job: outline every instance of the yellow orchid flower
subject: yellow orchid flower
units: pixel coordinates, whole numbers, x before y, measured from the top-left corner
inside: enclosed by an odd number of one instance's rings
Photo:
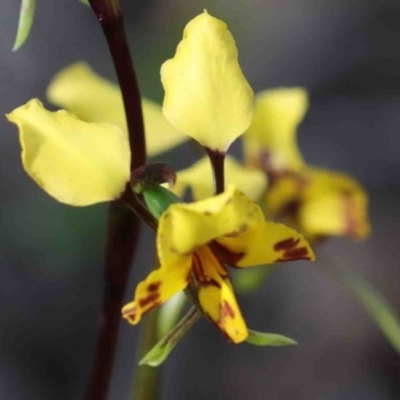
[[[161,69],[161,78],[165,92],[165,96],[163,104],[163,113],[166,118],[175,128],[197,140],[201,145],[212,150],[225,153],[232,142],[239,136],[244,133],[249,126],[253,115],[253,92],[242,72],[238,62],[238,54],[235,42],[225,23],[211,16],[206,11],[189,22],[185,28],[182,41],[178,45],[175,56],[164,63]]]
[[[306,165],[299,150],[296,137],[297,129],[308,107],[307,91],[301,88],[283,88],[261,92],[257,97],[253,122],[244,137],[245,164],[263,170],[271,180],[266,199],[267,211],[300,231],[309,239],[333,235],[361,239],[367,236],[370,230],[367,209],[367,195],[359,183],[347,175]]]
[[[171,190],[179,197],[183,197],[186,190],[190,188],[195,200],[201,200],[212,196],[214,191],[213,174],[209,158],[204,157],[188,168],[177,172],[177,176],[175,184]],[[258,201],[266,189],[267,183],[267,177],[263,172],[257,169],[253,169],[245,168],[240,164],[231,156],[227,155],[225,158],[225,181],[226,185],[234,184],[239,190],[243,192],[254,201]]]
[[[86,122],[101,122],[115,125],[127,132],[126,120],[121,93],[118,86],[98,75],[85,62],[77,62],[60,71],[53,79],[47,90],[47,98],[54,104],[67,110]],[[146,137],[147,151],[150,157],[166,151],[185,141],[189,138],[178,131],[163,117],[160,105],[143,97],[142,106]]]
[[[306,168],[299,174],[283,174],[276,178],[270,187],[266,197],[268,212],[277,217],[283,222],[289,224],[302,232],[310,239],[328,236],[343,236],[358,239],[366,238],[370,230],[367,212],[367,196],[363,188],[353,179],[347,175],[316,168]]]
[[[301,259],[314,260],[314,253],[301,234],[283,225],[265,221],[264,216],[260,208],[243,193],[230,186],[223,194],[191,204],[180,203],[171,205],[161,217],[157,234],[157,248],[161,267],[153,271],[136,288],[134,300],[123,308],[122,315],[132,324],[137,324],[145,313],[162,304],[178,292],[185,289],[192,273],[198,286],[198,299],[204,313],[233,343],[239,343],[246,339],[248,333],[247,328],[234,295],[227,271],[224,264],[240,268]]]

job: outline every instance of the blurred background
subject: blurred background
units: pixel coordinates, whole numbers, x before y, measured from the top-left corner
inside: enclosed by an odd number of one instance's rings
[[[258,348],[245,344],[238,346],[230,345],[207,321],[201,321],[178,346],[163,367],[163,400],[191,399],[350,400],[398,400],[400,388],[400,359],[353,296],[323,271],[337,265],[354,269],[385,294],[396,309],[400,310],[399,226],[400,161],[400,2],[396,0],[301,0],[180,0],[160,0],[136,1],[121,0],[126,13],[126,22],[131,48],[143,95],[158,101],[162,100],[159,66],[173,54],[185,24],[204,9],[225,21],[236,39],[242,68],[255,91],[280,86],[302,85],[310,89],[311,107],[298,133],[301,147],[309,163],[347,172],[363,183],[370,194],[370,210],[373,234],[366,242],[358,243],[342,240],[331,240],[318,249],[316,264],[300,263],[281,265],[259,292],[238,298],[250,328],[285,334],[296,339],[300,345],[292,348]],[[58,204],[40,190],[23,172],[16,128],[0,117],[0,210],[0,398],[13,400],[80,399],[90,370],[102,290],[102,262],[106,205],[78,209]],[[89,9],[75,0],[42,0],[38,2],[36,17],[31,36],[20,51],[12,54],[20,1],[1,0],[0,8],[0,116],[34,97],[44,98],[45,87],[56,72],[74,61],[86,60],[100,73],[115,81],[113,67],[97,22]],[[110,399],[129,399],[138,328],[123,324]],[[141,238],[141,251],[133,269],[127,300],[131,298],[135,284],[152,268],[153,236],[146,229]],[[178,170],[193,161],[182,147],[167,158]]]

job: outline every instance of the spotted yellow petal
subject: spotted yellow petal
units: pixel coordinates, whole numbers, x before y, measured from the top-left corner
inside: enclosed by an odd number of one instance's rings
[[[228,264],[238,267],[246,267],[269,264],[278,262],[298,260],[308,260],[313,261],[315,258],[313,251],[308,243],[300,233],[284,225],[265,221],[260,221],[254,225],[243,226],[243,231],[230,237],[222,237],[217,240],[218,246],[215,247],[217,254]]]
[[[278,171],[283,170],[296,170],[300,169],[305,165],[297,144],[297,127],[302,120],[308,107],[308,99],[306,90],[298,87],[296,88],[281,88],[273,90],[267,90],[257,95],[255,105],[254,117],[250,127],[244,136],[244,144],[246,157],[248,164],[258,166],[264,163],[268,163],[270,168]]]
[[[119,87],[98,75],[85,62],[77,62],[65,68],[54,77],[47,91],[47,98],[55,104],[72,112],[80,118],[88,122],[104,122],[114,124],[127,132],[127,128],[122,98]],[[187,140],[187,136],[174,129],[162,115],[161,108],[157,103],[147,99],[142,99],[142,104],[146,136],[147,152],[152,156],[168,150]]]
[[[212,196],[214,192],[213,174],[210,162],[208,157],[204,157],[188,168],[177,173],[177,180],[172,190],[179,196],[182,197],[186,190],[190,188],[195,200],[200,200]],[[235,184],[238,190],[243,192],[254,201],[258,201],[266,189],[267,181],[266,175],[262,171],[243,167],[230,156],[226,156],[225,161],[225,185]]]
[[[187,257],[182,259],[180,263],[162,265],[160,268],[151,272],[145,280],[139,283],[136,289],[134,300],[126,305],[122,310],[122,314],[125,319],[132,324],[137,324],[143,315],[149,311],[162,304],[177,293],[184,289],[187,285],[191,268],[191,257]]]
[[[239,67],[237,50],[234,40],[225,23],[211,16],[206,11],[188,23],[184,30],[183,39],[178,46],[174,57],[163,64],[161,71],[161,77],[165,92],[163,107],[163,114],[174,127],[197,140],[200,144],[211,149],[225,152],[231,143],[249,127],[253,113],[253,92]]]
[[[7,114],[8,120],[16,124],[19,129],[23,164],[26,171],[47,193],[64,203],[77,206],[83,206],[115,199],[122,193],[129,179],[130,152],[127,137],[117,126],[105,124],[83,122],[65,111],[51,112],[47,111],[39,100],[35,99]]]
[[[239,343],[243,341],[247,338],[248,334],[247,328],[233,292],[228,275],[224,267],[207,246],[203,246],[194,253],[193,258],[193,273],[198,284],[198,299],[203,310],[210,320],[215,323],[222,332],[234,343]]]
[[[367,196],[360,184],[348,175],[317,168],[305,168],[301,173],[284,175],[276,179],[267,196],[267,207],[272,213],[301,231],[308,237],[323,236],[346,236],[361,239],[366,237],[370,230],[367,207]]]

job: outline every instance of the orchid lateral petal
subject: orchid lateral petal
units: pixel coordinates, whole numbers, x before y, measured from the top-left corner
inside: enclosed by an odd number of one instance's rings
[[[299,344],[295,340],[280,334],[269,333],[256,331],[248,329],[249,335],[245,342],[247,342],[254,345],[263,347],[266,346],[279,347],[284,346],[295,345]]]
[[[127,133],[127,128],[122,97],[119,87],[98,75],[85,62],[77,62],[63,69],[54,77],[47,90],[47,97],[53,103],[68,110],[87,122],[104,122],[117,125]],[[162,115],[161,108],[157,103],[147,99],[142,99],[142,105],[146,137],[146,145],[148,154],[152,156],[168,150],[187,140],[187,136],[174,129]]]
[[[186,190],[190,188],[195,200],[201,200],[212,196],[214,189],[213,174],[210,162],[208,157],[204,157],[190,167],[177,173],[177,181],[172,189],[178,196],[182,197]],[[225,158],[225,185],[235,184],[237,188],[248,196],[254,201],[258,201],[265,190],[267,185],[267,180],[266,176],[262,171],[243,167],[232,157],[228,155]]]
[[[39,100],[35,99],[7,114],[8,120],[16,124],[19,129],[22,152],[22,160],[25,170],[39,186],[59,201],[70,205],[83,206],[116,199],[124,190],[130,175],[130,153],[128,140],[126,136],[118,127],[106,124],[86,123],[65,111],[51,112],[47,111]]]
[[[226,337],[234,343],[239,343],[245,340],[248,334],[246,325],[235,297],[226,269],[207,246],[203,246],[194,253],[193,260],[193,273],[196,279],[198,294],[198,299],[203,311],[207,316],[221,331]]]
[[[35,11],[36,5],[36,0],[21,0],[21,5],[18,26],[17,34],[13,48],[13,51],[17,51],[24,44],[28,37],[31,30],[34,18]]]
[[[175,56],[164,63],[161,69],[161,78],[165,92],[163,107],[163,114],[175,128],[197,140],[202,146],[225,153],[231,143],[249,127],[253,114],[253,92],[239,67],[237,50],[234,40],[225,23],[211,16],[205,11],[187,24],[185,28],[182,41],[178,45]]]
[[[187,285],[191,268],[191,257],[181,258],[180,263],[169,264],[165,264],[150,273],[145,280],[139,283],[135,291],[135,295],[134,300],[123,307],[122,311],[122,315],[130,324],[137,324],[141,319],[144,314],[165,302],[177,293],[183,290]]]
[[[249,165],[260,166],[260,158],[266,159],[272,169],[277,171],[284,170],[297,170],[302,168],[305,164],[297,144],[297,127],[303,118],[308,107],[308,97],[305,89],[297,87],[298,88],[281,88],[262,92],[256,96],[254,117],[250,126],[244,137],[244,145],[246,158]]]
[[[242,231],[237,234],[217,239],[218,244],[222,246],[221,257],[227,264],[238,267],[248,267],[274,263],[298,260],[307,260],[311,261],[315,260],[315,255],[309,244],[300,233],[284,225],[266,221],[260,221],[253,225],[243,226]]]

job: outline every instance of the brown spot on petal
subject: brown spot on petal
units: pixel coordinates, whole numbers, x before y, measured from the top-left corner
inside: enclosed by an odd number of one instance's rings
[[[192,270],[196,278],[199,282],[205,282],[206,280],[206,278],[203,266],[200,258],[197,253],[193,253],[192,262]]]
[[[235,317],[235,313],[228,301],[224,300],[220,307],[220,318],[226,319],[224,318],[228,317],[233,318]]]
[[[150,292],[155,292],[159,290],[157,289],[159,289],[161,285],[161,281],[157,282],[155,282],[150,284],[149,286],[148,284],[147,291]]]
[[[274,261],[278,262],[303,259],[306,260],[310,260],[310,256],[306,247],[298,247],[300,242],[300,238],[296,239],[290,238],[279,242],[274,245],[274,251],[283,251],[283,255]]]
[[[343,202],[344,210],[345,228],[344,235],[349,236],[358,237],[360,229],[360,222],[359,218],[361,217],[361,213],[357,206],[356,201],[354,197],[354,193],[349,190],[343,190],[341,194],[341,199]]]
[[[145,297],[139,299],[138,302],[140,307],[143,308],[144,308],[152,303],[158,302],[157,301],[160,296],[160,293],[156,292],[154,293],[152,293]]]
[[[300,241],[300,239],[299,239],[290,238],[286,239],[276,243],[274,246],[274,250],[277,251],[284,250],[288,250],[292,249],[297,246]]]
[[[219,259],[224,263],[230,266],[231,266],[235,267],[237,264],[243,257],[245,253],[242,252],[238,253],[233,252],[224,246],[219,243],[215,241],[214,241],[209,244],[209,246],[213,252],[217,257]]]

